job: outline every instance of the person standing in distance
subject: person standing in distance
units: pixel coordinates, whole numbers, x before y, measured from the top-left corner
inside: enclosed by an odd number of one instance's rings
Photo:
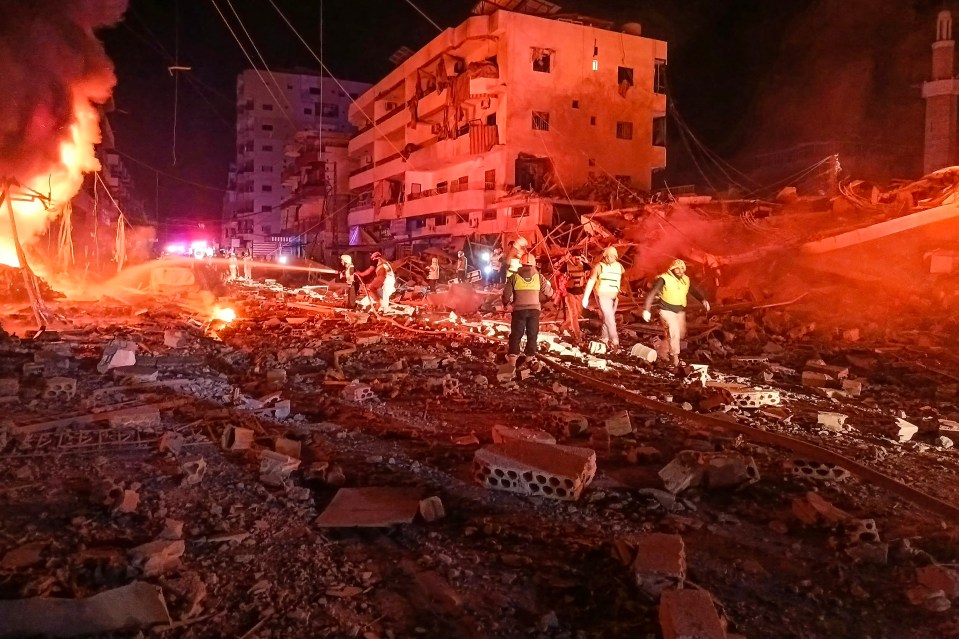
[[[624,270],[622,265],[618,260],[618,250],[611,245],[604,250],[602,259],[593,269],[587,282],[582,301],[582,305],[584,309],[588,307],[591,293],[595,292],[603,323],[601,338],[607,345],[608,353],[616,353],[619,348],[619,338],[616,323],[616,315]]]

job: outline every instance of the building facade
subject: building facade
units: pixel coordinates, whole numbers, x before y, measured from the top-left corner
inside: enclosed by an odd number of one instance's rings
[[[357,199],[348,217],[352,245],[417,242],[439,243],[445,238],[528,231],[554,223],[561,208],[574,214],[590,209],[592,203],[574,198],[575,190],[597,176],[605,176],[634,191],[649,190],[653,171],[665,166],[665,94],[666,42],[638,36],[638,24],[618,32],[588,19],[564,20],[494,9],[443,32],[359,97],[349,112],[350,120],[359,130],[349,143],[349,154],[359,163],[348,181]]]
[[[959,98],[959,79],[955,78],[955,43],[952,32],[953,24],[951,12],[943,9],[937,16],[936,39],[932,45],[932,80],[923,83],[922,95],[926,103],[924,155],[924,173],[928,174],[938,169],[959,164],[959,123],[957,123]]]
[[[283,182],[286,148],[298,132],[307,130],[342,135],[352,131],[347,112],[351,102],[368,88],[368,84],[346,81],[337,82],[320,74],[305,72],[290,73],[245,70],[237,78],[237,125],[235,166],[231,173],[231,191],[225,196],[222,224],[222,245],[237,248],[253,248],[259,255],[270,255],[291,236],[283,226],[282,203],[292,195]]]

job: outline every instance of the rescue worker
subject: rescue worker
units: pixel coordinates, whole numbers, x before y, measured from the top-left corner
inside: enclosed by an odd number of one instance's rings
[[[457,254],[457,259],[455,267],[456,278],[460,282],[466,282],[467,269],[468,267],[467,259],[463,251],[459,251]]]
[[[537,350],[537,342],[542,304],[552,296],[552,288],[549,281],[536,270],[534,256],[528,253],[523,258],[524,264],[513,274],[508,277],[502,295],[503,306],[512,304],[511,321],[511,328],[508,353],[512,356],[518,356],[520,352],[520,344],[524,334],[527,340],[525,350],[526,355],[535,357]]]
[[[501,278],[503,266],[503,251],[498,247],[493,250],[490,262],[491,270],[491,281],[497,284],[502,282]]]
[[[427,275],[427,279],[430,291],[436,291],[437,285],[440,278],[440,268],[437,256],[433,257],[430,264]]]
[[[525,237],[520,236],[517,240],[513,241],[507,256],[506,262],[507,266],[506,271],[506,277],[516,273],[522,264],[522,258],[528,251],[529,244]]]
[[[557,282],[557,287],[564,310],[564,321],[559,330],[567,329],[575,343],[582,342],[582,335],[580,327],[580,321],[583,295],[587,281],[588,263],[584,257],[578,256],[566,255],[560,268],[562,285]]]
[[[230,251],[229,256],[229,263],[228,267],[229,271],[229,280],[236,280],[238,276],[238,259],[236,254],[234,251]]]
[[[340,262],[342,267],[341,278],[347,283],[347,301],[346,308],[351,309],[355,308],[358,283],[355,272],[355,268],[350,255],[344,254],[340,258]]]
[[[252,280],[252,257],[250,251],[244,251],[242,259],[243,265],[244,279],[248,280]]]
[[[374,302],[378,300],[381,312],[385,312],[389,309],[390,297],[395,291],[396,283],[395,278],[395,274],[391,265],[379,252],[374,252],[371,256],[371,266],[362,273],[361,276],[367,276],[375,271],[375,275],[372,281],[368,286],[369,291],[374,298]]]
[[[681,339],[686,335],[686,321],[685,310],[687,302],[687,295],[691,295],[701,303],[708,314],[710,309],[709,303],[700,289],[692,285],[686,273],[686,265],[683,260],[677,259],[672,262],[667,270],[658,277],[646,297],[643,319],[648,323],[651,318],[651,308],[655,298],[659,295],[659,317],[665,329],[669,344],[672,366],[677,369],[680,364]]]
[[[619,349],[619,340],[616,323],[616,313],[618,309],[618,297],[620,292],[624,268],[618,260],[618,251],[613,245],[604,249],[602,259],[593,269],[587,282],[582,301],[582,308],[588,308],[590,295],[595,291],[603,323],[601,338],[607,345],[608,352],[613,353]]]

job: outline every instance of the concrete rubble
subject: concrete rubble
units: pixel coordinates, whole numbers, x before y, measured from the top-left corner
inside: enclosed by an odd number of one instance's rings
[[[641,319],[641,302],[621,300],[622,352],[606,353],[595,316],[587,312],[582,347],[557,333],[553,308],[545,310],[540,351],[561,364],[557,371],[538,359],[505,357],[508,315],[483,301],[475,314],[439,308],[414,286],[402,290],[403,312],[388,316],[344,311],[337,286],[297,285],[277,279],[231,282],[216,304],[236,309],[237,320],[217,323],[178,296],[151,295],[97,305],[67,302],[63,329],[17,337],[0,335],[0,635],[141,632],[173,636],[292,637],[520,636],[565,638],[609,636],[717,637],[906,636],[916,628],[946,637],[955,623],[959,553],[945,520],[843,467],[842,456],[947,502],[959,500],[959,485],[948,471],[959,456],[959,382],[948,377],[949,348],[902,345],[880,325],[846,315],[837,327],[788,304],[758,309],[760,299],[729,299],[707,318],[692,309],[680,374],[662,365],[662,329]],[[807,444],[796,452],[774,440],[779,435]],[[585,384],[579,374],[604,382],[607,390]],[[629,403],[612,388],[643,400]]]

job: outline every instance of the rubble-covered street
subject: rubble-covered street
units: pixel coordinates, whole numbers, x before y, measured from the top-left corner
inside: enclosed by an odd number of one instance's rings
[[[637,357],[584,354],[552,333],[542,335],[545,358],[511,365],[504,355],[502,314],[466,319],[431,310],[421,299],[387,317],[340,310],[340,296],[322,288],[288,289],[271,281],[234,283],[221,303],[237,312],[229,323],[192,312],[176,297],[163,295],[93,303],[61,301],[55,311],[69,320],[67,329],[0,341],[0,401],[7,407],[0,432],[0,636],[98,634],[120,629],[172,637],[656,637],[959,637],[956,509],[959,420],[948,351],[928,350],[924,365],[862,339],[828,346],[814,333],[799,336],[788,309],[719,314],[709,319],[726,340],[690,338],[688,376],[677,378]],[[798,451],[777,439],[782,435],[848,460],[830,464],[815,450]],[[753,327],[750,342],[732,337],[746,321]],[[582,375],[620,390],[607,393]],[[861,476],[859,463],[881,476]]]

